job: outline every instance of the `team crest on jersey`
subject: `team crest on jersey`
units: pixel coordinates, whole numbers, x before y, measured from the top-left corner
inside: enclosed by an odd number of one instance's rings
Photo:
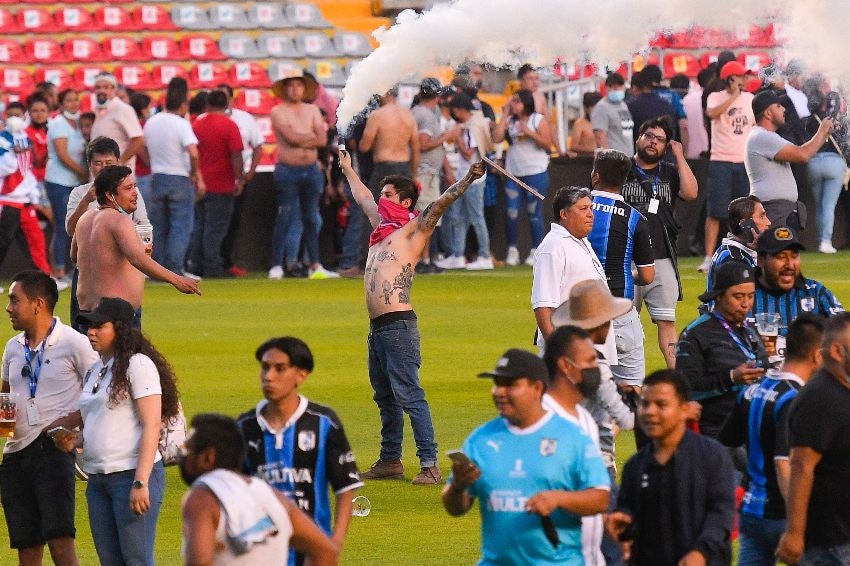
[[[542,438],[540,444],[540,454],[545,457],[555,454],[557,449],[557,439],[551,438]]]
[[[800,307],[803,311],[810,312],[814,310],[815,306],[815,301],[813,297],[803,297],[800,301]]]
[[[301,431],[298,435],[298,446],[300,450],[305,451],[309,451],[314,449],[316,445],[316,436],[314,431]]]

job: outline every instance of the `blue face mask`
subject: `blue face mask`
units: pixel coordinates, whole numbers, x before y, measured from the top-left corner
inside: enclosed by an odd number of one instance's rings
[[[119,212],[125,215],[130,216],[130,213],[128,212],[120,206],[114,196],[113,195],[112,200],[113,204],[116,206]]]
[[[625,97],[625,90],[609,90],[607,94],[608,100],[613,103],[620,103],[624,101]]]

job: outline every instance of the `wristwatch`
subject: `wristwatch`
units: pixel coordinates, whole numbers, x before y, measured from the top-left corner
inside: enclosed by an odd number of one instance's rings
[[[134,480],[132,485],[133,489],[141,489],[145,487],[145,483],[142,481],[138,479]]]

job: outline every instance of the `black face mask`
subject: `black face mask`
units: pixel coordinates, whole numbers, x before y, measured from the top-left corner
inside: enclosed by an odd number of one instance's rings
[[[594,396],[598,390],[601,384],[601,371],[597,365],[597,367],[581,368],[580,372],[582,376],[582,382],[575,384],[584,397],[588,398]],[[575,367],[579,367],[573,361],[567,358],[570,364]]]

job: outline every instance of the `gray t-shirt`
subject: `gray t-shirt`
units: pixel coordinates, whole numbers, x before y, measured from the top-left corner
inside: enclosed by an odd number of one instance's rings
[[[609,148],[623,152],[631,156],[634,152],[633,134],[634,124],[633,119],[628,107],[624,102],[613,104],[606,98],[602,98],[594,108],[590,117],[592,129],[606,132]]]
[[[432,138],[438,138],[442,133],[440,125],[439,115],[436,110],[433,111],[425,106],[417,105],[411,110],[416,121],[418,133],[426,133]],[[434,149],[420,152],[419,170],[416,174],[431,174],[439,172],[441,170],[445,154],[445,150],[442,144],[438,144]]]
[[[783,148],[791,143],[776,133],[759,126],[753,126],[746,144],[745,165],[750,183],[750,194],[764,201],[779,199],[793,201],[797,201],[798,197],[797,186],[789,163],[774,160],[775,155]]]
[[[92,187],[92,182],[75,187],[72,191],[69,196],[66,216],[64,221],[66,231],[68,231],[68,224],[71,217],[73,215],[86,193]],[[148,218],[145,203],[140,191],[137,200],[137,209],[132,213],[131,218],[135,224],[151,226],[151,224]],[[88,205],[89,210],[97,207],[99,203],[95,200]]]

